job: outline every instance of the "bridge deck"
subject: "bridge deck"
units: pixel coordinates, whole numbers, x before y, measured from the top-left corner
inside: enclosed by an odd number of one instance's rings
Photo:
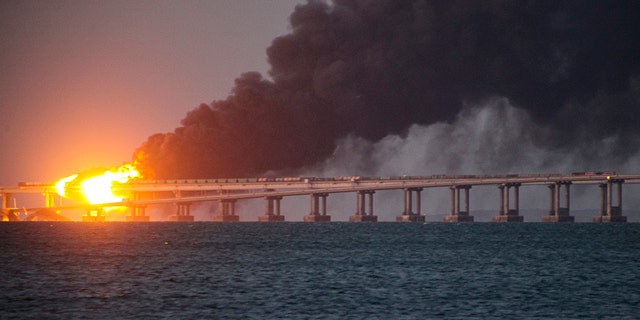
[[[622,180],[626,183],[640,183],[640,175],[620,175],[613,173],[589,173],[577,174],[540,174],[473,176],[466,175],[462,176],[398,177],[363,178],[357,177],[331,178],[289,178],[271,179],[264,181],[257,179],[194,180],[150,181],[139,181],[113,186],[114,191],[126,193],[165,192],[172,192],[177,196],[160,199],[142,200],[128,200],[121,202],[101,204],[100,207],[115,206],[137,206],[166,203],[185,202],[213,201],[225,199],[240,199],[261,198],[273,196],[290,196],[307,195],[315,193],[341,193],[368,190],[389,190],[411,188],[426,188],[447,187],[464,185],[473,186],[512,184],[531,185],[547,185],[562,182],[569,182],[575,184],[599,184],[606,183],[610,180]],[[56,192],[52,183],[22,183],[18,186],[0,187],[0,194],[18,194]],[[181,197],[179,193],[192,191],[209,192],[216,192],[216,194],[195,196]],[[55,207],[60,210],[87,208],[86,204],[81,206]]]

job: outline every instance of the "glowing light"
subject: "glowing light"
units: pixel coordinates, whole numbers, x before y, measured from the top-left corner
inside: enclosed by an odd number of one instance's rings
[[[94,205],[115,202],[120,202],[124,197],[113,193],[112,187],[114,183],[125,183],[133,178],[140,177],[140,174],[132,164],[125,164],[125,165],[105,171],[100,174],[94,174],[87,177],[82,174],[76,174],[59,180],[56,184],[56,190],[59,195],[63,197],[70,197],[68,190],[73,190],[81,195],[82,200]]]
[[[77,178],[78,174],[73,174],[73,175],[60,179],[55,185],[56,193],[62,197],[66,197],[66,189],[67,183],[71,182]]]
[[[115,195],[111,188],[114,182],[125,183],[132,178],[140,176],[133,166],[124,166],[115,171],[107,171],[102,175],[90,178],[83,181],[80,185],[82,192],[84,196],[90,204],[97,204],[122,201],[123,197]]]

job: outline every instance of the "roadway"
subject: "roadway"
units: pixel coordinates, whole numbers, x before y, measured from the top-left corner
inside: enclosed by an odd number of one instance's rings
[[[521,174],[472,176],[468,175],[455,176],[407,177],[355,178],[348,179],[318,178],[289,178],[285,182],[275,178],[270,181],[239,181],[219,182],[215,180],[172,180],[171,184],[166,181],[138,181],[114,185],[113,190],[121,194],[152,193],[174,194],[170,197],[138,200],[126,199],[121,202],[107,203],[96,206],[79,205],[75,206],[54,207],[60,210],[69,210],[116,206],[143,206],[167,203],[233,200],[272,197],[309,195],[320,193],[343,193],[347,192],[389,190],[416,188],[430,188],[460,186],[477,186],[515,184],[526,185],[550,185],[558,183],[587,184],[600,184],[622,180],[626,183],[640,183],[640,174],[618,174],[607,172],[603,173],[559,174]],[[56,193],[52,183],[22,183],[17,186],[0,187],[0,194],[4,195],[35,193]],[[201,195],[182,196],[184,194],[192,194],[197,192]],[[29,208],[33,210],[40,208]]]

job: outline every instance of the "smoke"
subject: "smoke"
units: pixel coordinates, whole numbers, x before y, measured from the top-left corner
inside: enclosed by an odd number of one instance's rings
[[[536,144],[539,137],[549,136],[548,129],[536,124],[525,110],[514,108],[506,98],[494,98],[474,106],[465,106],[451,123],[440,122],[429,125],[412,125],[404,135],[389,135],[377,141],[372,141],[351,135],[340,140],[335,152],[325,162],[300,170],[297,174],[303,176],[342,176],[349,175],[372,176],[388,176],[450,174],[566,173],[604,170],[631,173],[640,171],[640,150],[623,160],[612,153],[611,146],[618,144],[615,138],[608,137],[593,141],[587,150],[578,145],[562,149]],[[526,221],[537,221],[549,204],[549,190],[543,186],[523,186],[520,199],[521,208],[535,210],[526,214]],[[572,207],[579,210],[590,210],[589,215],[577,214],[579,221],[590,221],[599,205],[599,188],[595,185],[573,185],[571,189]],[[471,192],[471,210],[489,210],[477,221],[490,221],[490,217],[497,213],[499,194],[495,186],[475,186]],[[376,211],[381,220],[393,221],[400,212],[403,201],[402,190],[376,192]],[[449,190],[445,188],[424,189],[422,195],[423,215],[443,215],[449,212]],[[350,211],[344,212],[344,208],[355,208],[355,196],[351,195],[333,195],[329,203],[332,207],[331,214],[338,219],[347,220]],[[635,197],[625,197],[625,208],[636,209],[640,204],[640,200]],[[640,188],[635,185],[625,185],[625,194],[635,194]],[[303,199],[300,205],[305,205],[307,201]],[[431,221],[441,221],[430,216]],[[302,210],[294,209],[294,213]]]
[[[477,105],[465,107],[451,123],[440,122],[430,125],[412,125],[404,135],[389,135],[377,141],[370,141],[354,135],[341,139],[335,152],[323,164],[303,169],[308,174],[319,174],[331,176],[339,176],[353,174],[368,176],[391,176],[437,174],[469,174],[548,173],[569,173],[577,171],[599,171],[603,170],[633,172],[639,170],[640,150],[624,158],[616,156],[612,146],[619,144],[618,137],[607,137],[591,140],[589,146],[575,145],[560,149],[536,143],[540,138],[552,136],[549,129],[535,123],[525,110],[514,108],[506,98],[496,98]]]
[[[228,98],[204,104],[188,113],[174,132],[153,135],[136,150],[135,157],[142,168],[162,178],[244,177],[272,172],[293,174],[322,164],[336,168],[322,171],[329,174],[345,169],[344,174],[391,175],[441,173],[488,173],[514,171],[578,171],[589,168],[625,167],[637,154],[640,138],[638,127],[640,88],[640,1],[595,2],[571,1],[385,1],[336,0],[331,3],[313,1],[297,6],[290,17],[291,33],[274,39],[266,54],[271,67],[268,78],[252,71],[239,76]]]

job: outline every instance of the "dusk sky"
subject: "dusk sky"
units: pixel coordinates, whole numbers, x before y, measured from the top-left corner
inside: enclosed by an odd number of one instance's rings
[[[188,111],[203,103],[226,98],[235,81],[243,72],[257,71],[265,75],[268,67],[265,50],[274,38],[288,32],[288,17],[302,0],[257,1],[253,0],[218,0],[210,1],[0,1],[0,39],[3,49],[0,53],[0,104],[0,185],[14,185],[21,181],[54,181],[63,176],[94,167],[111,167],[130,161],[134,150],[151,134],[173,131]]]

